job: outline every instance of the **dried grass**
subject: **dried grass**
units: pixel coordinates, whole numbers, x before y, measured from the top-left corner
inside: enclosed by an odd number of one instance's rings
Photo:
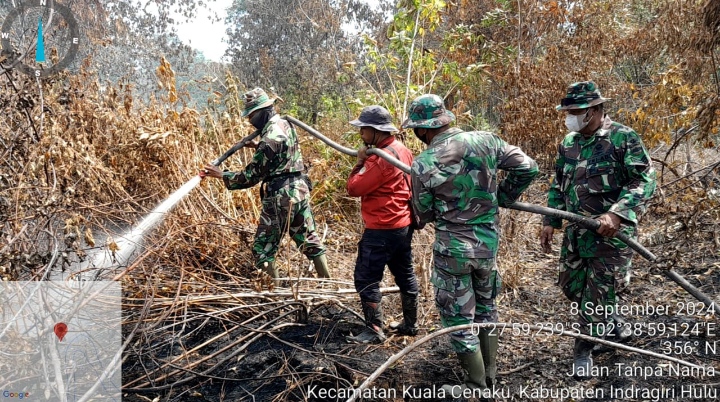
[[[3,243],[0,248],[0,278],[6,280],[39,279],[52,260],[51,275],[59,275],[89,253],[108,248],[102,239],[127,229],[166,196],[196,174],[196,170],[252,130],[234,112],[216,116],[196,112],[171,99],[172,71],[166,66],[159,72],[165,87],[148,104],[132,98],[128,86],[101,85],[87,69],[75,76],[42,83],[43,102],[36,83],[22,76],[4,75],[0,99],[0,155],[0,221]],[[344,196],[344,184],[353,161],[319,145],[317,141],[301,134],[303,155],[311,165],[310,176],[316,184],[312,202],[317,222],[328,249],[328,258],[338,283],[306,283],[276,294],[286,299],[284,304],[257,292],[273,287],[265,277],[254,272],[250,250],[260,205],[256,189],[228,192],[218,181],[205,181],[183,200],[156,230],[148,234],[143,253],[128,269],[114,272],[123,283],[128,308],[127,325],[139,324],[140,331],[128,359],[137,362],[140,356],[156,359],[159,350],[185,360],[207,378],[226,356],[206,362],[182,346],[207,324],[207,314],[212,315],[213,333],[243,339],[230,345],[247,348],[260,334],[271,336],[309,306],[318,307],[324,298],[353,307],[357,299],[352,291],[337,297],[336,287],[350,289],[357,241],[362,231],[358,200]],[[718,182],[712,168],[690,177],[684,176],[718,160],[717,152],[705,152],[706,160],[698,160],[695,147],[683,148],[668,144],[653,153],[679,174],[667,173],[663,192],[655,199],[642,231],[658,230],[659,222],[681,222],[689,229],[675,239],[675,261],[690,272],[693,253],[701,243],[707,256],[713,252],[707,248],[720,220],[718,203],[709,190]],[[498,261],[506,288],[497,301],[510,305],[522,300],[538,300],[537,311],[554,313],[553,300],[545,300],[546,289],[536,285],[555,275],[555,267],[537,266],[556,259],[540,254],[537,240],[541,219],[531,214],[501,210],[502,238]],[[437,323],[430,280],[433,232],[427,228],[414,236],[414,262],[422,290],[421,327],[432,328]],[[285,238],[279,254],[281,271],[295,277],[309,275],[307,259]],[[166,375],[164,385],[186,379],[187,373],[159,360],[153,371],[132,386]],[[544,204],[548,181],[545,175],[523,197],[523,201]],[[239,83],[227,76],[229,95],[213,102],[224,102],[229,111],[236,110]],[[334,131],[345,122],[326,122],[321,131],[345,145],[353,140]],[[232,169],[243,167],[251,157],[250,151],[242,151],[225,163]],[[519,322],[528,321],[528,312],[507,308],[507,317]],[[391,294],[387,302],[389,315],[398,315],[398,301]],[[275,304],[282,305],[271,319],[260,315]],[[178,349],[168,351],[159,347],[170,338]],[[253,328],[232,328],[228,322],[254,324]],[[281,316],[276,325],[258,328]],[[711,279],[713,271],[709,269],[699,274]],[[217,342],[207,348],[224,347],[229,343]],[[296,305],[304,291],[309,299]],[[42,131],[36,117],[43,115]],[[206,297],[201,304],[192,297]],[[387,276],[383,285],[392,284]],[[252,295],[243,299],[238,293]]]

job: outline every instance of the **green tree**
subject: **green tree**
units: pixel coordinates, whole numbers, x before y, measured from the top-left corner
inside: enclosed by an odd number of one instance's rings
[[[292,0],[281,2],[270,0],[236,0],[230,10],[227,20],[230,47],[227,52],[232,62],[234,71],[247,86],[261,86],[275,92],[284,98],[289,109],[294,110],[302,118],[314,124],[325,108],[324,98],[338,98],[347,93],[348,78],[343,72],[343,66],[355,61],[354,51],[358,49],[359,44],[347,30],[354,22],[359,30],[380,19],[380,14],[371,10],[364,2],[353,0],[334,1],[324,0]]]

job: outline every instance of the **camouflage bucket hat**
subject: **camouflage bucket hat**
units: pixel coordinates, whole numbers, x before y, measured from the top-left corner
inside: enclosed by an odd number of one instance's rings
[[[427,94],[418,97],[411,103],[408,109],[409,117],[402,123],[402,128],[436,128],[444,126],[455,121],[455,115],[450,111],[445,108],[443,101],[438,95],[431,94]]]
[[[599,90],[593,81],[585,81],[571,84],[568,88],[566,97],[562,99],[560,105],[556,106],[557,111],[558,110],[585,109],[610,100],[609,98],[603,98],[601,95]]]
[[[249,91],[244,94],[244,109],[242,113],[242,117],[246,117],[254,111],[263,108],[273,105],[276,99],[270,99],[264,90],[260,88],[256,88],[250,91]]]
[[[358,127],[372,127],[379,131],[388,132],[395,132],[399,130],[392,124],[392,118],[388,110],[378,105],[374,105],[363,108],[358,119],[350,121],[349,124]]]

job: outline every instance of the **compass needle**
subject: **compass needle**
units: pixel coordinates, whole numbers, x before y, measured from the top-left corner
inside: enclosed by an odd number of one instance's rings
[[[42,16],[38,20],[37,42],[36,51],[36,62],[41,63],[45,63],[44,43],[43,34]]]

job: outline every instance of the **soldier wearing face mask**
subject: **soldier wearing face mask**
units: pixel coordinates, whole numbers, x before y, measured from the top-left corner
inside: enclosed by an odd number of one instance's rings
[[[555,176],[548,193],[548,206],[596,219],[600,225],[597,233],[571,224],[565,228],[560,257],[559,285],[568,299],[578,305],[580,330],[593,336],[602,336],[614,341],[626,341],[631,335],[630,328],[620,315],[599,315],[594,307],[614,306],[617,302],[617,296],[629,283],[632,252],[628,246],[613,237],[619,232],[634,238],[639,218],[656,187],[655,174],[650,157],[640,137],[633,129],[611,120],[604,110],[604,103],[610,99],[603,98],[593,81],[572,83],[557,109],[566,113],[565,123],[570,132],[559,145],[555,168]],[[591,377],[593,342],[575,339],[573,374],[578,379]],[[541,245],[546,252],[550,252],[554,229],[561,229],[562,223],[559,218],[545,217],[540,239]]]
[[[315,223],[309,203],[310,195],[309,181],[304,173],[305,169],[295,129],[289,122],[276,115],[273,106],[275,99],[270,99],[262,88],[256,88],[244,94],[245,102],[242,117],[248,117],[251,124],[257,129],[262,131],[259,143],[250,145],[256,149],[252,160],[242,172],[220,171],[216,166],[208,164],[200,175],[221,179],[229,190],[250,188],[261,182],[262,209],[252,251],[257,269],[262,269],[274,279],[280,275],[274,261],[282,237],[288,232],[300,250],[313,262],[318,276],[329,278],[330,274],[325,256],[325,250],[316,231]]]

